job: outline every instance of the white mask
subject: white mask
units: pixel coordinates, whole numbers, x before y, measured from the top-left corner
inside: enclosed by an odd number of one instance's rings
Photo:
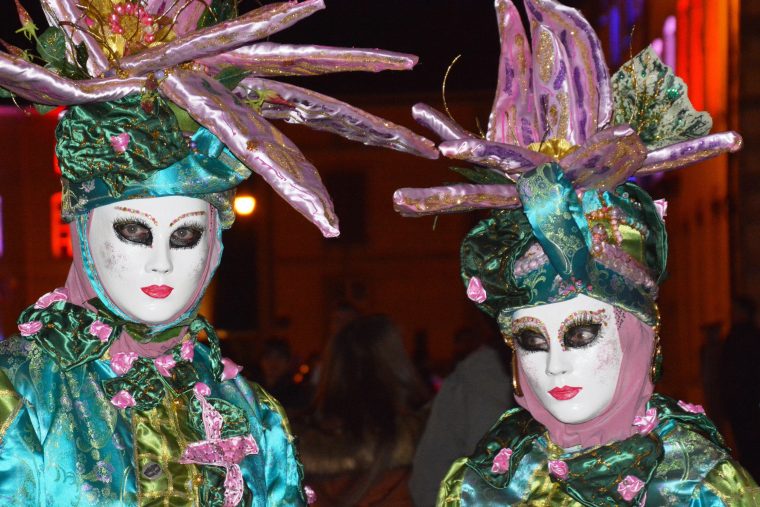
[[[190,304],[200,285],[208,259],[210,242],[208,231],[210,207],[205,200],[182,196],[127,200],[96,208],[92,214],[88,236],[91,253],[99,279],[108,296],[122,311],[139,321],[153,325],[167,322],[174,318]]]
[[[512,318],[512,335],[518,359],[528,382],[541,403],[556,419],[564,423],[575,424],[586,422],[598,416],[608,407],[615,393],[622,362],[622,350],[613,306],[584,295],[580,295],[570,300],[515,311]]]

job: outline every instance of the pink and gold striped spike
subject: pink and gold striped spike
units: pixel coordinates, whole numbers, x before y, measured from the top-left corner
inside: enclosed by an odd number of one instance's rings
[[[434,132],[440,138],[444,141],[472,138],[476,136],[462,127],[455,121],[429,105],[422,103],[418,103],[413,106],[412,111],[412,115],[416,122]]]
[[[185,34],[171,41],[121,59],[118,63],[118,67],[131,75],[140,75],[174,67],[185,62],[215,55],[236,49],[252,41],[262,39],[289,27],[324,7],[323,0],[307,0],[300,2],[282,2],[267,5],[234,19],[217,24],[211,27]]]
[[[313,45],[295,45],[264,42],[249,45],[217,55],[199,59],[198,62],[206,67],[211,74],[216,74],[227,66],[234,66],[250,72],[252,77],[311,76],[329,73],[361,71],[368,72],[378,72],[388,70],[410,70],[417,64],[417,57],[413,55],[375,49],[341,48]]]
[[[403,216],[412,217],[471,211],[481,209],[511,209],[521,207],[520,202],[515,185],[484,185],[462,184],[439,187],[423,188],[403,188],[396,191],[393,197],[395,210]]]
[[[534,94],[542,133],[550,132],[549,137],[564,138],[578,146],[610,122],[612,111],[612,98],[609,73],[599,39],[593,29],[580,12],[553,0],[525,0],[532,29],[532,40],[534,71]],[[567,116],[567,131],[565,136],[564,128],[565,124],[563,114]]]
[[[258,100],[272,94],[278,98],[273,101],[262,101],[261,106],[261,115],[268,119],[277,119],[336,134],[348,139],[375,146],[380,146],[432,159],[438,158],[439,154],[432,142],[404,127],[392,123],[331,97],[286,83],[260,78],[245,78],[233,92],[242,100]]]
[[[486,137],[489,141],[524,146],[541,140],[537,122],[538,118],[530,80],[533,64],[530,48],[530,44],[517,9],[511,0],[496,0],[495,4],[500,31],[501,49],[496,94],[492,108]]]
[[[315,168],[306,159],[294,144],[262,117],[244,105],[221,84],[210,78],[194,72],[180,70],[169,75],[160,85],[161,92],[179,106],[186,110],[193,118],[212,132],[249,168],[258,174],[293,207],[318,227],[325,237],[333,237],[339,234],[337,218],[334,213],[330,198]]]

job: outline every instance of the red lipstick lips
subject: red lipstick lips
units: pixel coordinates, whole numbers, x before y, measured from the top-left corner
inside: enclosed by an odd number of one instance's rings
[[[581,387],[564,386],[562,387],[556,387],[547,392],[555,398],[555,399],[563,401],[571,399],[577,395],[582,389]]]
[[[173,291],[173,287],[165,285],[153,285],[149,286],[143,287],[140,289],[147,295],[153,298],[159,299],[163,299],[169,296],[172,291]]]

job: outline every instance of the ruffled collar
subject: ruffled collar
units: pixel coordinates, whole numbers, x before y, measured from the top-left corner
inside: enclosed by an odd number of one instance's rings
[[[124,331],[139,343],[149,339],[153,342],[173,339],[185,328],[188,334],[182,343],[176,345],[157,358],[140,357],[135,354],[129,361],[129,367],[124,369],[121,377],[104,381],[104,387],[110,396],[122,390],[128,384],[137,407],[143,409],[151,408],[160,401],[165,385],[179,394],[191,389],[198,380],[195,370],[191,365],[192,357],[187,351],[192,349],[200,333],[205,333],[208,339],[210,368],[215,379],[222,381],[225,367],[221,354],[218,338],[212,326],[201,316],[196,316],[152,336],[149,327],[124,320],[114,315],[96,298],[90,300],[82,307],[50,294],[49,298],[44,297],[21,313],[18,324],[21,335],[34,342],[46,353],[52,357],[62,370],[67,371],[94,360],[105,357],[113,344]],[[191,348],[185,345],[190,340]]]
[[[535,420],[526,410],[519,408],[508,411],[481,441],[466,465],[492,487],[502,489],[508,486],[522,459],[530,452],[534,445],[543,447],[548,459],[546,464],[551,480],[559,485],[567,495],[585,506],[641,505],[645,497],[647,486],[664,455],[662,438],[679,424],[703,435],[717,445],[725,449],[725,444],[715,425],[701,412],[688,405],[654,393],[647,404],[648,413],[654,415],[652,427],[626,439],[569,453],[551,442],[546,428]]]

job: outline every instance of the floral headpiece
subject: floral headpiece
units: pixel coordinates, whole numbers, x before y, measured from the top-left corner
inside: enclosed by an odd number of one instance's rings
[[[478,138],[435,109],[421,103],[412,108],[415,119],[443,138],[438,150],[447,157],[472,163],[476,167],[455,169],[474,183],[422,189],[399,189],[394,196],[395,209],[407,217],[483,209],[495,210],[491,217],[479,223],[466,237],[462,246],[462,275],[470,297],[486,312],[507,320],[516,309],[570,299],[581,292],[633,312],[650,325],[657,322],[655,298],[665,267],[667,251],[663,204],[656,205],[645,191],[627,180],[632,177],[677,169],[741,147],[741,137],[733,131],[708,135],[712,122],[708,113],[695,111],[688,98],[686,85],[648,48],[626,63],[610,78],[598,37],[582,14],[553,0],[525,0],[532,35],[529,42],[517,9],[511,0],[495,0],[502,44],[497,90],[485,139]]]
[[[228,202],[237,185],[255,171],[289,203],[316,225],[326,237],[339,234],[330,199],[317,172],[295,145],[267,120],[278,119],[336,133],[350,139],[433,158],[438,156],[431,142],[405,129],[332,98],[296,86],[268,79],[275,76],[310,75],[348,71],[409,70],[416,62],[415,56],[386,51],[258,42],[325,7],[322,0],[275,2],[238,17],[236,0],[186,0],[174,2],[159,0],[41,0],[50,28],[37,37],[35,24],[16,0],[23,32],[36,41],[38,56],[6,44],[7,53],[0,53],[0,89],[39,104],[71,106],[57,130],[59,156],[64,178],[64,216],[68,219],[88,209],[121,199],[179,194],[205,198],[218,207],[223,225],[229,226],[233,217]],[[195,133],[190,139],[183,138],[182,132]]]

